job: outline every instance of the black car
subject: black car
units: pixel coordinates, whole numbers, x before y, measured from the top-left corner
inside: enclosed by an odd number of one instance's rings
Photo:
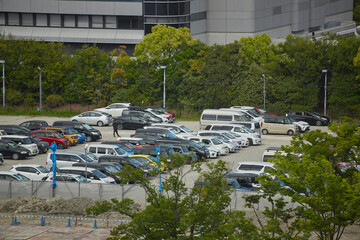
[[[127,110],[124,110],[122,114],[122,116],[132,116],[139,117],[143,119],[145,119],[151,123],[161,123],[164,121],[159,117],[158,117],[151,113],[147,112],[146,113],[144,109],[140,109],[134,110],[135,109],[131,109]]]
[[[24,159],[29,156],[31,152],[26,148],[20,146],[14,142],[10,140],[0,140],[0,153],[2,153],[3,157],[6,158],[11,158],[15,160],[22,159]]]
[[[27,136],[32,135],[32,131],[22,126],[16,125],[0,125],[0,129],[5,131],[7,135],[23,135]]]
[[[100,131],[89,126],[88,124],[80,122],[68,121],[55,121],[53,124],[53,126],[65,126],[70,127],[76,130],[81,133],[83,133],[86,137],[86,141],[88,142],[93,141],[97,141],[97,140],[102,138],[102,135]]]
[[[28,120],[30,121],[26,121],[20,124],[19,125],[23,127],[27,128],[32,131],[34,130],[38,130],[42,128],[43,127],[47,127],[49,126],[47,122],[43,120]]]
[[[44,141],[41,141],[39,137],[36,135],[31,135],[30,138],[31,139],[33,143],[37,144],[38,150],[39,148],[39,153],[46,153],[48,151],[49,147],[49,143]]]
[[[136,129],[143,128],[144,126],[148,126],[152,124],[147,120],[143,118],[129,115],[130,116],[125,116],[117,117],[116,119],[118,124],[117,126],[119,130],[126,129],[131,129],[135,130]]]
[[[298,121],[304,121],[308,123],[310,125],[314,125],[318,126],[327,125],[330,123],[330,119],[327,117],[319,114],[319,113],[311,111],[303,110],[297,110],[299,111],[288,112],[286,115]]]

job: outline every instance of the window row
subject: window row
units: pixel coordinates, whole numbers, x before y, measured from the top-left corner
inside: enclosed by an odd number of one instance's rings
[[[17,26],[52,27],[77,28],[95,28],[118,29],[143,29],[143,17],[139,16],[110,16],[88,15],[71,15],[49,14],[18,13],[14,13],[0,12],[0,25]]]
[[[172,15],[189,15],[190,13],[190,2],[171,3],[167,2],[168,3],[144,3],[145,13],[145,15]]]

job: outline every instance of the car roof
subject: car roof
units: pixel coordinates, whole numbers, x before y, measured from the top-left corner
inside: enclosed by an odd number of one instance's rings
[[[12,167],[18,167],[22,166],[29,167],[40,167],[38,166],[44,167],[42,165],[38,164],[15,164],[17,165],[12,165]]]
[[[100,147],[107,147],[112,148],[116,147],[114,148],[119,148],[117,145],[113,144],[108,144],[94,143],[93,144],[89,143],[91,144],[86,144],[85,148],[86,147],[89,146],[89,147],[93,146]]]
[[[53,133],[57,133],[57,131],[51,130],[35,130],[31,132],[34,132],[32,133],[39,132],[46,132]]]
[[[249,172],[250,173],[246,172],[231,172],[226,174],[223,176],[229,178],[244,177],[258,177],[259,175],[260,174]]]
[[[239,162],[239,165],[243,164],[252,165],[265,166],[269,166],[273,167],[274,165],[274,163],[270,162],[258,162],[247,161],[243,162]]]
[[[58,169],[62,170],[60,169],[65,169],[68,170],[66,169],[75,170],[85,170],[86,168],[87,167],[73,167],[69,166],[71,167],[62,167]],[[97,169],[89,167],[88,166],[87,169],[88,171],[97,170]]]
[[[5,138],[11,137],[18,138],[27,138],[30,136],[18,135],[1,135],[0,138],[6,137]]]
[[[63,153],[61,154],[65,153],[66,155],[66,153],[73,154],[85,154],[85,150],[58,150],[54,153]]]

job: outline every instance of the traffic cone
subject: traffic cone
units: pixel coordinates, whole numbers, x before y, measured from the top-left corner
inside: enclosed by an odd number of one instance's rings
[[[42,216],[40,225],[43,226],[45,226],[44,217]]]
[[[68,221],[67,227],[71,227],[71,221],[69,216]]]
[[[13,225],[16,226],[18,225],[17,221],[17,217],[15,216],[14,220]]]
[[[97,223],[95,218],[93,228],[97,228]]]

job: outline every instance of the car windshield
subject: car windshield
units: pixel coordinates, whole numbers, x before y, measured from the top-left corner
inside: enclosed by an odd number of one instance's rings
[[[193,141],[191,141],[190,140],[189,145],[198,149],[201,149],[203,147],[201,145]]]
[[[222,143],[218,140],[219,139],[214,138],[210,140],[212,141],[211,142],[215,145],[218,145]]]
[[[63,135],[59,134],[61,133],[55,132],[53,133],[56,138],[63,138]]]
[[[234,121],[242,121],[245,120],[241,117],[243,116],[238,115],[234,115]]]
[[[42,166],[38,166],[37,169],[42,173],[49,173],[49,170],[45,168]]]
[[[246,132],[250,133],[254,133],[254,131],[250,129],[245,126],[242,126],[242,127]]]
[[[179,134],[180,132],[178,129],[170,128],[167,129],[174,134]]]
[[[228,133],[223,133],[223,135],[229,139],[235,139],[235,137]]]
[[[78,182],[85,183],[89,182],[88,181],[86,178],[80,175],[74,177],[76,178]]]
[[[222,137],[218,137],[219,141],[223,143],[228,143],[230,142],[226,139]]]
[[[87,152],[86,155],[93,160],[98,161],[99,160],[98,156],[97,156],[94,154],[90,152]]]
[[[100,178],[107,178],[107,176],[99,171],[100,170],[95,169],[95,170],[90,171],[95,175]]]
[[[147,156],[147,158],[154,162],[159,162],[159,160],[152,156]]]
[[[32,139],[34,143],[40,142],[41,141],[39,137],[37,136],[31,136],[31,140]]]
[[[71,128],[67,129],[63,129],[64,133],[68,135],[71,135],[76,134],[74,131],[73,132]]]
[[[16,179],[20,180],[25,181],[30,181],[30,179],[25,176],[21,174],[15,174],[13,175]]]
[[[289,118],[291,122],[296,122],[298,121],[291,117]]]
[[[125,151],[120,148],[114,148],[114,149],[118,155],[122,155],[125,154]]]
[[[317,116],[322,116],[320,114],[316,112],[311,111],[309,112]]]
[[[133,150],[128,147],[124,145],[120,145],[119,147],[125,151],[128,152],[133,152]]]
[[[145,165],[145,164],[141,162],[137,159],[133,158],[132,159],[131,157],[130,162],[137,167],[141,167]]]
[[[21,143],[24,144],[32,144],[32,142],[30,138],[23,138],[22,140],[21,138]]]
[[[78,156],[80,157],[86,162],[93,162],[93,160],[91,158],[84,154],[82,154]]]
[[[192,131],[188,128],[185,126],[182,125],[178,127],[183,130],[183,131],[187,133],[191,133]]]
[[[82,125],[85,129],[90,130],[94,129],[88,125],[89,124],[83,123]]]
[[[14,142],[10,141],[6,143],[11,147],[14,147],[15,148],[19,146],[19,145]]]
[[[119,172],[118,169],[113,166],[109,165],[103,165],[104,167],[107,171],[108,172],[110,173],[114,173]]]

